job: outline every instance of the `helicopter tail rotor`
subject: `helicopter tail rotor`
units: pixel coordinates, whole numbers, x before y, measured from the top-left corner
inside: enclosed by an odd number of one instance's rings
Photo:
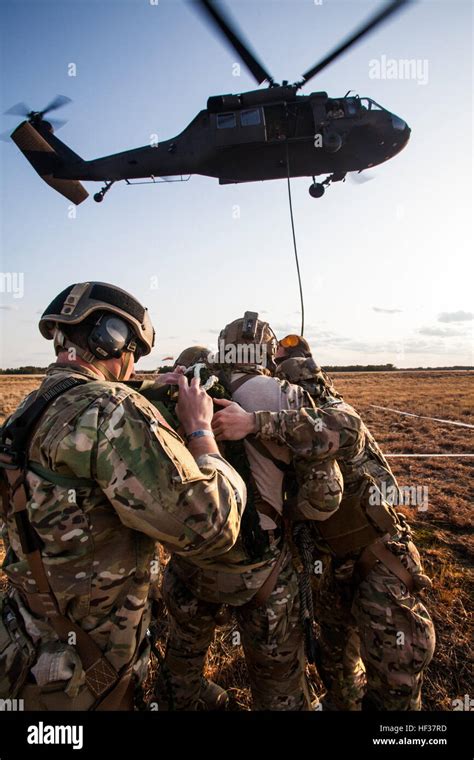
[[[73,101],[68,97],[63,95],[57,95],[54,99],[47,104],[41,111],[35,111],[23,102],[19,102],[3,113],[7,115],[21,116],[34,126],[37,127],[42,123],[47,129],[51,128],[58,129],[68,122],[61,120],[54,120],[48,119],[47,122],[44,118],[45,115],[66,105]]]

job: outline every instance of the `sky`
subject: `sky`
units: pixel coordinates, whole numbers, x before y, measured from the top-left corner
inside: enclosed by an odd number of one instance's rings
[[[371,182],[334,184],[320,200],[308,195],[310,178],[292,179],[293,208],[305,299],[306,335],[320,365],[392,363],[399,367],[473,365],[472,114],[472,5],[470,0],[421,0],[399,14],[319,74],[302,92],[324,90],[336,98],[351,90],[370,97],[405,120],[413,130],[407,147],[390,161],[371,170]],[[0,366],[47,365],[53,358],[52,347],[37,332],[38,317],[54,296],[70,283],[91,280],[111,282],[129,290],[148,307],[158,335],[155,349],[137,368],[151,369],[195,342],[215,348],[219,329],[248,310],[258,311],[280,337],[300,330],[300,307],[285,180],[221,186],[216,179],[193,175],[189,182],[137,186],[115,185],[100,205],[91,198],[101,185],[85,182],[90,198],[72,211],[69,202],[42,181],[11,141],[0,142]],[[160,141],[179,134],[214,94],[246,92],[257,87],[243,65],[235,77],[237,57],[186,0],[64,0],[59,2],[0,0],[0,113],[22,100],[38,111],[59,92],[74,100],[56,116],[69,120],[57,136],[86,160],[147,144],[155,133]],[[371,0],[228,0],[223,4],[277,81],[293,81],[382,4]],[[374,77],[374,62],[415,60],[418,74],[411,79]],[[21,119],[3,114],[0,131],[13,130]]]

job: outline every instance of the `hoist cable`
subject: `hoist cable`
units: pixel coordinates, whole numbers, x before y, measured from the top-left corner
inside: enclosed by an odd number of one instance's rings
[[[288,141],[286,145],[287,182],[289,206],[293,241],[294,251],[300,295],[301,311],[301,337],[304,333],[304,321],[305,317],[304,312],[304,302],[301,277],[300,271],[298,254],[295,231],[294,221],[291,192],[290,175],[288,148]]]

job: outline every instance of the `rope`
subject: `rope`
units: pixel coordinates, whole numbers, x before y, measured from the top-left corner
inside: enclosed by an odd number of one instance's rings
[[[289,205],[291,224],[294,250],[297,272],[300,296],[301,310],[302,319],[301,324],[301,337],[304,333],[304,322],[305,318],[304,311],[304,303],[302,285],[299,263],[296,239],[292,203],[290,176],[288,142],[286,142],[286,153],[287,175],[287,182]]]
[[[313,543],[309,526],[303,522],[295,524],[293,531],[293,537],[299,553],[303,567],[303,571],[298,576],[300,599],[300,616],[305,638],[305,646],[308,662],[312,663],[316,663],[318,659],[318,645],[314,631],[314,609],[311,582],[311,578],[313,567]]]
[[[414,417],[421,419],[425,419],[442,423],[447,424],[474,429],[474,425],[466,423],[427,416],[419,415],[412,413],[405,412],[400,410],[371,404],[370,406],[374,408],[396,413],[406,416]]]
[[[446,457],[451,458],[470,458],[474,457],[474,453],[461,453],[448,454],[438,453],[402,454],[404,453],[394,454],[386,453],[383,455],[387,458],[403,458],[407,457],[420,458],[442,458]]]

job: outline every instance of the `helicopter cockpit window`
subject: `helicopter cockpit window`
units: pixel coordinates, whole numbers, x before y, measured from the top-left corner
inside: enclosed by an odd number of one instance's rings
[[[356,116],[360,109],[359,99],[351,97],[349,98],[345,98],[343,102],[346,116]]]
[[[261,122],[260,109],[250,109],[248,110],[241,111],[240,116],[240,122],[242,127],[259,125]]]
[[[222,113],[217,115],[217,128],[219,129],[236,128],[236,117],[235,113]]]
[[[362,107],[370,111],[371,110],[379,110],[383,111],[387,110],[370,98],[364,97],[363,97],[364,98],[360,98],[360,100]]]

